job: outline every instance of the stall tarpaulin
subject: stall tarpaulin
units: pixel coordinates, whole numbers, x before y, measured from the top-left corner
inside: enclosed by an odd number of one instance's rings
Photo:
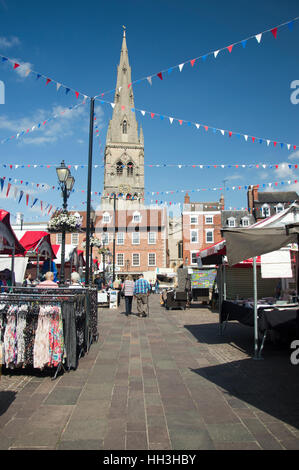
[[[10,224],[10,213],[2,209],[0,211],[0,254],[12,254],[13,250],[15,252],[13,253],[22,255],[25,253],[25,249],[19,241],[16,236]]]
[[[28,262],[28,257],[16,257],[14,261],[14,277],[16,284],[22,284],[25,274]],[[11,257],[5,256],[1,256],[0,254],[0,271],[2,271],[6,269],[11,270]]]
[[[261,274],[262,278],[291,278],[293,277],[291,261],[290,250],[278,250],[273,252],[268,253],[261,256]]]
[[[20,240],[20,242],[24,247],[28,256],[33,255],[39,255],[40,259],[46,258],[54,259],[56,258],[50,239],[50,233],[43,231],[26,231]]]
[[[223,229],[222,231],[226,240],[226,255],[228,260],[228,264],[232,266],[243,260],[275,251],[291,243],[297,242],[297,234],[291,234],[287,235],[284,227],[263,227],[261,228],[247,228]]]
[[[76,265],[76,258],[78,254],[77,251],[77,247],[74,245],[70,244],[66,244],[65,247],[65,263],[70,262],[72,257],[73,257],[73,264]],[[55,263],[58,265],[62,264],[61,263],[61,245],[53,245],[53,249],[55,253],[56,257],[56,259]]]

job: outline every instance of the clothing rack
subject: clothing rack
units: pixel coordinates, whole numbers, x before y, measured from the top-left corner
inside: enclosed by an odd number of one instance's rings
[[[60,294],[61,292],[68,295],[73,294],[73,295],[78,294],[78,295],[85,294],[87,299],[86,306],[88,329],[87,336],[88,334],[88,351],[92,343],[98,341],[99,334],[98,329],[98,314],[97,293],[97,289],[93,287],[89,287],[74,288],[70,289],[69,287],[61,287],[55,288],[55,295]],[[38,295],[42,295],[49,294],[54,295],[53,288],[41,288],[29,286],[30,287],[6,286],[1,286],[5,289],[11,293],[31,293],[37,293]]]
[[[86,296],[84,292],[74,292],[74,290],[66,292],[57,292],[57,290],[49,292],[44,292],[39,287],[38,292],[26,291],[18,292],[0,293],[0,303],[19,304],[40,304],[45,303],[52,304],[61,304],[61,312],[63,323],[63,327],[64,347],[67,352],[66,362],[68,371],[70,371],[71,367],[76,368],[78,361],[85,352],[84,346],[85,344],[87,353],[90,347],[89,338],[86,334],[88,330],[86,326],[87,321],[86,312]],[[52,380],[55,380],[60,370],[67,371],[61,360],[57,366],[55,374]],[[68,307],[64,315],[63,305],[66,303],[70,305],[73,304],[74,308]],[[80,352],[78,348],[79,338],[78,340],[79,330],[81,333],[81,341]],[[77,327],[79,322],[81,329]],[[68,349],[71,353],[69,358]],[[26,316],[26,311],[23,312]]]

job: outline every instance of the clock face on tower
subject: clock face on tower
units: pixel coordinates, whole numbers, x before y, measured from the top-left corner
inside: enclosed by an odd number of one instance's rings
[[[130,194],[132,191],[132,189],[130,185],[129,185],[122,184],[118,186],[118,189],[120,193],[125,194]]]

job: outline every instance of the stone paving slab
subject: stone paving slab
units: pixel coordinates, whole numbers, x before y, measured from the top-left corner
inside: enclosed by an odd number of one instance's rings
[[[167,311],[159,306],[159,296],[151,295],[150,300],[150,317],[141,319],[133,315],[128,318],[123,314],[123,300],[118,310],[100,309],[99,314],[100,334],[98,343],[92,345],[89,354],[81,358],[78,369],[60,376],[54,381],[44,373],[21,371],[5,371],[0,380],[0,449],[119,450],[299,450],[299,385],[298,368],[290,364],[288,351],[266,343],[263,361],[253,361],[253,330],[235,322],[229,322],[223,336],[219,335],[218,315],[199,305],[184,311]]]

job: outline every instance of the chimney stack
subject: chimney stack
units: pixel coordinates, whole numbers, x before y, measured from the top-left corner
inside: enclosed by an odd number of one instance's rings
[[[184,202],[185,204],[189,204],[190,202],[190,195],[189,197],[188,193],[186,193],[184,198]]]

